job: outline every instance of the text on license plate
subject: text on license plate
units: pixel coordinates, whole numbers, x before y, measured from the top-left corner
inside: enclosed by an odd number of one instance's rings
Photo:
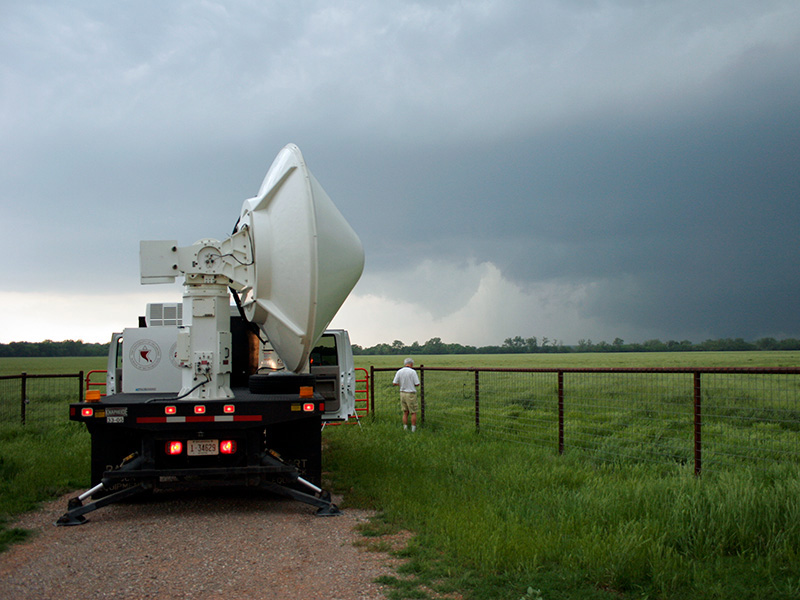
[[[187,452],[188,456],[202,456],[215,455],[219,454],[219,447],[218,440],[188,440],[187,445]]]

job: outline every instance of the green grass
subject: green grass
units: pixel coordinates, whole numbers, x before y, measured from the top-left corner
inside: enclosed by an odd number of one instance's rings
[[[391,385],[391,372],[375,374],[377,413],[361,428],[326,429],[330,444],[327,469],[351,503],[381,509],[382,520],[418,534],[402,554],[408,561],[397,577],[386,579],[392,598],[433,598],[444,593],[471,599],[634,598],[800,598],[800,579],[796,567],[800,552],[800,466],[780,454],[797,452],[797,377],[726,375],[704,376],[704,476],[693,476],[692,375],[566,375],[566,454],[558,455],[555,375],[480,373],[481,434],[475,434],[473,373],[430,372],[425,374],[426,422],[417,434],[405,434],[400,427],[395,389]],[[743,353],[682,353],[462,356],[414,356],[417,365],[432,367],[751,367],[798,366],[800,352],[747,352]],[[357,366],[398,368],[403,357],[357,357]],[[754,455],[731,458],[751,447]]]
[[[18,375],[24,372],[31,374],[74,374],[80,371],[100,370],[106,368],[107,357],[61,357],[55,358],[33,357],[5,357],[0,359],[0,375]]]
[[[404,554],[410,562],[396,582],[394,598],[429,598],[431,589],[441,593],[457,590],[466,598],[521,598],[529,588],[540,591],[542,598],[789,598],[800,593],[796,564],[800,554],[800,471],[796,465],[721,471],[697,479],[689,468],[673,463],[637,465],[595,464],[575,454],[560,456],[546,450],[491,440],[473,433],[450,433],[422,428],[416,435],[403,432],[394,418],[380,417],[362,428],[346,427],[325,430],[330,444],[326,466],[339,490],[347,492],[348,503],[379,508],[387,521],[418,533]]]
[[[685,464],[694,462],[694,391],[692,374],[643,373],[565,373],[564,378],[565,448],[583,448],[599,459],[669,460]],[[800,428],[800,377],[792,375],[721,374],[702,374],[703,465],[732,464],[742,459],[766,462],[792,460],[800,456],[797,433]],[[479,373],[480,432],[498,439],[536,445],[555,450],[558,444],[558,402],[556,373],[484,372]],[[797,366],[800,353],[791,352],[645,353],[545,355],[500,355],[498,363],[505,367],[683,367],[786,366]],[[426,425],[450,431],[476,429],[475,373],[467,371],[425,371],[424,380]],[[394,362],[389,371],[375,373],[373,401],[377,414],[394,414],[397,410],[396,390],[390,383],[399,357],[371,357],[379,368]],[[496,366],[486,356],[418,356],[419,363],[432,367]]]
[[[347,504],[372,507],[382,511],[382,529],[403,527],[417,534],[401,555],[407,560],[396,577],[387,579],[393,598],[461,597],[475,600],[508,599],[727,598],[800,599],[800,468],[794,464],[764,463],[758,468],[714,469],[697,479],[689,466],[672,460],[638,464],[592,460],[576,450],[559,457],[554,449],[508,442],[473,433],[467,411],[465,428],[425,425],[414,435],[402,432],[391,386],[382,380],[392,393],[393,402],[362,426],[327,428],[325,466],[336,489],[345,493]],[[10,517],[62,492],[89,486],[89,438],[84,429],[64,419],[48,426],[3,425],[0,432],[0,517],[7,524]],[[800,353],[735,353],[460,356],[413,357],[426,366],[796,366]],[[503,417],[519,421],[540,408],[538,396],[513,387]],[[399,367],[403,357],[357,357],[357,366]],[[449,382],[444,389],[451,397],[471,397],[469,373],[466,380]],[[26,533],[6,528],[0,530],[0,546],[24,538]],[[601,424],[605,417],[598,414],[581,426],[588,431]],[[12,371],[46,372],[18,361]],[[63,362],[48,372],[68,372],[87,367],[66,367]],[[614,441],[599,427],[597,434],[609,444]],[[509,382],[497,380],[498,388],[509,389]]]
[[[71,490],[88,487],[90,438],[84,426],[67,421],[65,409],[61,420],[39,425],[0,424],[0,551],[5,550],[8,544],[26,539],[27,532],[14,528],[9,528],[8,524],[15,515],[37,508],[41,502],[52,498]]]
[[[88,487],[90,438],[84,426],[68,421],[67,405],[77,397],[77,384],[71,380],[29,380],[28,394],[32,401],[27,406],[26,426],[19,423],[19,384],[6,382],[0,388],[0,466],[0,551],[6,549],[8,545],[26,539],[28,532],[8,526],[16,515],[36,508],[42,502],[71,490]],[[0,375],[37,374],[68,374],[104,368],[105,358],[0,358]]]
[[[765,351],[747,351],[743,352],[664,352],[642,353],[579,353],[557,354],[502,354],[480,355],[412,355],[416,367],[423,365],[427,367],[564,368],[585,367],[610,368],[615,367],[637,367],[641,368],[668,367],[800,367],[800,351],[769,352]],[[402,366],[404,356],[355,356],[356,367],[397,368]]]

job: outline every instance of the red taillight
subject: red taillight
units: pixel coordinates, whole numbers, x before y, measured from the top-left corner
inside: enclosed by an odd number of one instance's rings
[[[81,411],[81,416],[84,417],[92,417],[94,413],[94,409],[92,408],[82,408]]]
[[[181,454],[183,449],[183,445],[181,441],[171,441],[166,443],[166,453],[170,455],[176,455]]]
[[[175,415],[177,411],[176,410],[176,406],[165,406],[165,414],[168,415]]]
[[[235,405],[229,405],[231,404],[227,405],[224,405],[223,410],[223,412],[227,414],[231,414],[235,412]]]
[[[313,412],[315,409],[315,405],[316,404],[308,402],[310,403],[304,403],[303,406],[303,411],[306,412]]]
[[[197,414],[203,414],[207,411],[204,405],[195,405],[194,408],[194,413]]]
[[[221,454],[233,454],[237,451],[237,446],[236,441],[232,440],[222,440],[219,449]]]

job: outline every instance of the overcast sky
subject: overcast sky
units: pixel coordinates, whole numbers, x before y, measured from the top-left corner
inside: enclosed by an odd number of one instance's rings
[[[334,321],[360,345],[433,339],[476,345],[500,344],[507,336],[545,336],[571,345],[582,339],[607,340],[800,337],[800,4],[795,0],[662,0],[523,0],[331,1],[319,0],[143,1],[0,1],[0,251],[0,342],[75,339],[105,343],[112,332],[135,324],[147,301],[180,300],[181,285],[139,285],[139,240],[176,238],[181,245],[229,235],[244,200],[254,195],[275,155],[289,141],[299,145],[311,170],[361,238],[367,255],[364,275]]]

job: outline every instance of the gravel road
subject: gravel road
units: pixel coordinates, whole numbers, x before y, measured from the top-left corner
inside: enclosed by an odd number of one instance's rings
[[[361,537],[353,527],[369,519],[369,511],[345,508],[341,517],[315,517],[315,507],[246,491],[227,490],[216,492],[162,492],[143,502],[113,505],[88,514],[89,523],[75,527],[55,527],[54,522],[65,510],[68,496],[43,506],[39,511],[23,515],[14,526],[35,530],[34,537],[0,555],[0,598],[11,600],[143,599],[264,600],[383,600],[382,586],[373,583],[376,577],[393,574],[394,560],[384,554],[360,550],[352,544]]]

